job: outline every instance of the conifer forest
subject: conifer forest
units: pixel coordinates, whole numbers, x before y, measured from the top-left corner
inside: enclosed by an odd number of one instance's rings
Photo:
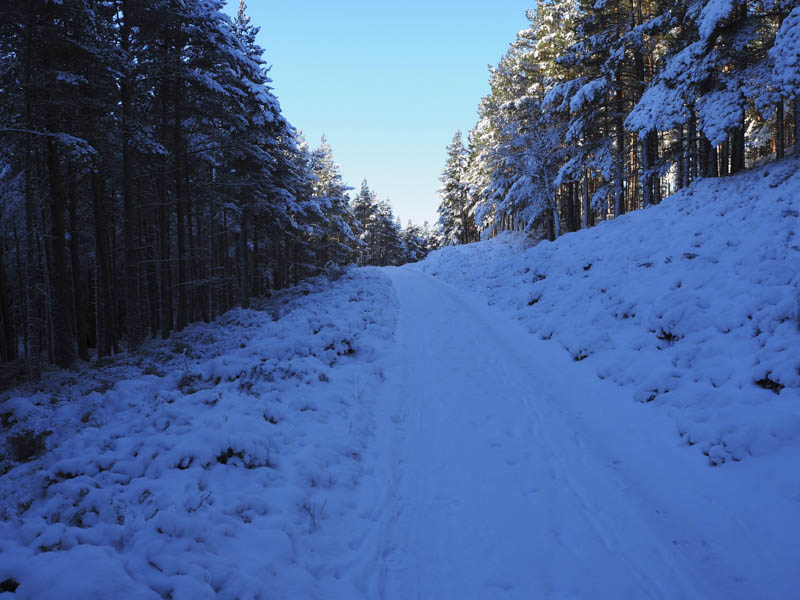
[[[224,14],[220,0],[69,0],[64,2],[4,0],[0,9],[0,297],[2,331],[0,362],[17,365],[6,373],[35,372],[45,362],[68,367],[75,359],[103,358],[136,347],[149,337],[166,337],[192,322],[213,320],[219,314],[311,276],[355,262],[364,265],[394,265],[424,257],[426,234],[421,226],[400,227],[388,202],[380,201],[365,181],[352,200],[325,138],[313,149],[284,117],[270,84],[269,70],[243,1],[232,19]]]
[[[675,2],[639,0],[544,0],[527,12],[529,27],[521,31],[490,75],[491,92],[478,105],[479,120],[465,141],[459,131],[448,148],[439,213],[443,243],[463,243],[506,230],[537,228],[550,239],[658,202],[701,177],[724,177],[799,147],[798,122],[800,111],[800,9],[796,0],[682,0]]]

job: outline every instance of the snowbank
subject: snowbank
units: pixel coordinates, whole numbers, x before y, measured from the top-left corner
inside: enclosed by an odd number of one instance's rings
[[[381,374],[375,359],[394,331],[397,305],[389,280],[372,268],[349,272],[336,282],[310,282],[265,302],[263,310],[235,310],[209,325],[195,325],[166,342],[153,343],[142,352],[96,370],[51,373],[42,383],[15,390],[2,399],[4,456],[0,468],[0,584],[17,598],[330,598],[359,596],[351,581],[338,580],[341,565],[348,564],[357,548],[360,501],[370,490],[353,493],[369,466],[361,457],[375,429],[370,394]],[[48,451],[28,461],[13,461],[14,453],[36,452],[37,439]]]
[[[488,303],[514,315],[542,339],[552,339],[568,350],[575,361],[585,361],[600,378],[613,380],[630,399],[649,404],[674,416],[676,432],[685,443],[697,446],[713,465],[800,447],[800,161],[794,159],[771,164],[735,177],[702,180],[653,207],[528,249],[521,234],[506,234],[488,242],[439,250],[416,268],[484,297]]]

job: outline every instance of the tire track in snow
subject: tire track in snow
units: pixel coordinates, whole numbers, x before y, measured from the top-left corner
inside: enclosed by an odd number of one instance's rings
[[[378,420],[384,423],[381,435],[393,439],[385,469],[394,488],[387,496],[392,506],[382,511],[381,536],[376,589],[381,598],[449,598],[614,597],[703,598],[668,542],[659,537],[628,497],[627,488],[605,464],[606,456],[594,457],[584,441],[580,417],[567,414],[546,384],[559,373],[546,373],[547,365],[532,367],[525,355],[526,333],[510,330],[468,298],[429,277],[406,269],[389,270],[401,304],[396,357],[382,391]],[[616,521],[624,516],[626,528]]]

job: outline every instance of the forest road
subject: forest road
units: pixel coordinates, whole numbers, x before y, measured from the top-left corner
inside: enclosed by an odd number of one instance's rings
[[[756,598],[773,573],[746,573],[751,563],[765,564],[770,558],[703,485],[709,469],[697,455],[671,438],[660,440],[661,424],[656,417],[651,432],[634,425],[641,417],[642,405],[618,399],[616,386],[605,384],[575,363],[556,344],[539,341],[516,322],[473,298],[409,267],[386,269],[397,291],[400,307],[395,354],[378,393],[376,419],[381,477],[387,479],[385,497],[376,511],[368,597],[403,600],[584,598]],[[731,543],[743,546],[741,551],[725,551]]]

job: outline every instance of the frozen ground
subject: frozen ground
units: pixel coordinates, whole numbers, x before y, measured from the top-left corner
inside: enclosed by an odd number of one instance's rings
[[[387,599],[556,598],[795,598],[800,596],[800,329],[799,163],[785,161],[742,176],[702,183],[654,208],[528,249],[520,235],[438,252],[420,265],[397,269],[351,271],[336,281],[316,281],[272,299],[260,310],[238,311],[95,370],[50,373],[39,385],[16,389],[0,398],[5,457],[0,467],[0,598],[383,598]],[[19,461],[25,440],[37,454]]]

